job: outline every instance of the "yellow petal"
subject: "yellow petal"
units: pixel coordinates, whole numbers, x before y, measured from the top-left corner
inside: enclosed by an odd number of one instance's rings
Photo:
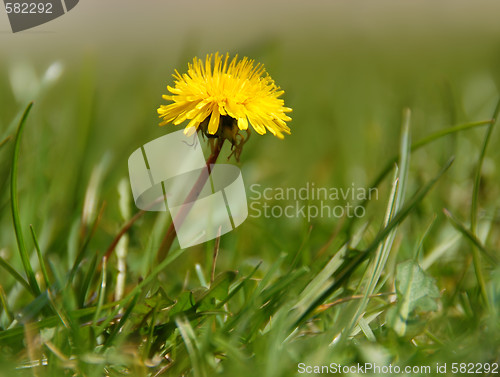
[[[200,122],[195,118],[191,120],[186,127],[186,130],[192,128],[196,129],[198,126]]]
[[[216,103],[214,107],[213,105],[213,110],[210,119],[208,127],[208,133],[212,135],[216,133],[218,129],[220,116],[218,106]]]
[[[189,137],[193,135],[196,131],[196,127],[187,127],[186,129],[185,127],[184,134]]]
[[[241,130],[247,130],[248,126],[248,121],[246,117],[243,117],[238,119],[238,128]]]

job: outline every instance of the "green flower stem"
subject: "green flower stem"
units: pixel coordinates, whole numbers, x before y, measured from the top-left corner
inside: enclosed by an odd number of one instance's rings
[[[127,233],[134,223],[148,211],[146,210],[140,210],[124,225],[106,250],[104,258],[108,260],[112,254],[122,236]],[[172,221],[169,227],[160,247],[157,253],[159,260],[163,260],[171,246],[176,236],[176,232]],[[199,178],[192,190],[189,196],[186,200],[194,201],[199,195],[195,192],[199,191],[198,187],[202,188],[206,181],[202,179],[204,175],[203,173]],[[207,160],[207,166],[210,170],[210,165],[215,163],[222,148],[223,142],[217,142],[213,152]],[[152,203],[152,205],[164,200],[164,197],[160,197]],[[190,208],[189,207],[183,215],[184,218],[188,213]]]
[[[191,209],[192,206],[198,197],[210,174],[210,166],[215,163],[218,158],[224,142],[224,139],[217,139],[215,147],[211,154],[206,161],[206,165],[209,171],[209,175],[201,173],[198,179],[189,193],[184,203],[183,210],[178,213],[175,222],[177,224],[182,224]],[[158,261],[162,261],[167,255],[176,237],[176,232],[173,219],[172,219],[171,223],[159,248],[157,254]]]

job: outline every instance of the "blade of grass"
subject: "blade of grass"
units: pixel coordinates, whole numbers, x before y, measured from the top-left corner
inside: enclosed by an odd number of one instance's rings
[[[420,239],[417,247],[415,252],[415,256],[414,259],[417,263],[421,252],[423,249],[424,242],[425,242],[434,224],[437,217],[435,214],[434,214],[432,219],[421,238]]]
[[[372,272],[362,299],[359,303],[355,313],[348,325],[344,329],[341,341],[347,339],[351,334],[357,323],[368,338],[373,341],[375,339],[367,323],[368,329],[363,329],[362,321],[368,303],[369,297],[373,295],[392,248],[397,229],[397,225],[388,235],[379,246],[376,251],[373,265],[368,268],[372,268]],[[386,227],[390,221],[403,205],[406,185],[408,174],[411,149],[410,119],[411,113],[409,109],[404,109],[403,116],[400,149],[400,158],[399,165],[400,169],[396,169],[395,176],[390,198],[386,211],[386,215],[384,221],[384,227]]]
[[[210,284],[214,283],[216,267],[218,254],[219,254],[220,244],[220,237],[221,227],[219,227],[217,238],[216,238],[213,252],[212,263],[210,278]]]
[[[14,316],[10,309],[9,309],[5,292],[2,286],[0,284],[0,302],[4,310],[6,315],[9,322],[10,323],[12,323],[14,320]]]
[[[79,294],[78,299],[78,303],[79,307],[83,307],[85,303],[85,301],[90,285],[91,282],[95,272],[96,272],[97,262],[99,254],[96,252],[93,257],[83,281]]]
[[[470,219],[470,226],[471,234],[475,237],[477,229],[478,203],[479,201],[479,192],[481,177],[482,167],[486,152],[492,132],[500,111],[500,99],[497,103],[492,119],[487,128],[477,165],[472,196]],[[485,280],[482,272],[480,255],[477,247],[472,247],[474,269],[480,288],[482,296],[487,307],[491,308],[486,288]]]
[[[230,290],[228,296],[217,305],[217,308],[219,308],[226,304],[235,294],[241,290],[246,283],[250,280],[260,267],[262,263],[263,262],[259,262],[249,275],[242,279],[240,283],[238,283],[235,287]]]
[[[329,289],[334,282],[334,275],[342,265],[346,257],[348,250],[345,244],[328,262],[325,266],[310,282],[304,289],[299,296],[290,314],[291,321],[294,323],[298,322],[306,313],[310,311],[312,306],[318,301],[318,298],[323,296],[325,291]]]
[[[304,249],[304,247],[308,244],[313,228],[311,224],[308,228],[307,232],[302,241],[294,256],[289,268],[291,272],[296,266],[299,260],[299,257]]]
[[[479,192],[481,177],[482,167],[486,152],[492,132],[497,120],[498,116],[500,112],[500,99],[497,104],[491,121],[489,122],[478,161],[477,166],[475,177],[474,184],[471,207],[471,212],[470,217],[471,221],[470,228],[472,233],[475,234],[477,226],[477,216],[478,208]]]
[[[147,336],[144,347],[142,351],[142,354],[144,358],[145,358],[149,357],[150,351],[154,341],[154,330],[156,322],[156,318],[158,310],[158,306],[155,306],[152,310],[151,318],[151,322]]]
[[[316,308],[315,312],[313,313],[317,314],[321,313],[328,309],[333,307],[350,301],[363,299],[364,295],[354,295],[356,296],[351,296],[339,298],[334,301],[330,303],[323,304]],[[379,298],[381,297],[395,295],[395,293],[393,292],[386,292],[384,293],[378,293],[371,296],[368,298]]]
[[[208,284],[204,275],[204,273],[200,264],[198,263],[195,264],[195,269],[198,279],[199,280],[202,287],[208,288],[209,285]]]
[[[279,257],[270,267],[264,276],[259,283],[258,287],[258,291],[259,293],[263,291],[268,285],[272,280],[272,279],[279,270],[281,266],[284,262],[287,256],[286,254],[282,253]]]
[[[0,258],[0,266],[2,267],[20,283],[29,291],[31,290],[29,283],[11,266],[1,257]]]
[[[161,271],[183,253],[184,249],[179,249],[172,252],[155,268],[153,270],[150,274],[146,277],[133,289],[124,297],[123,301],[129,301],[135,294],[143,289],[145,285],[149,284]]]
[[[24,330],[24,326],[17,326],[4,331],[0,331],[0,342],[11,342],[15,338],[23,335]],[[36,322],[31,323],[38,329],[53,327],[60,323],[61,323],[61,318],[57,315],[52,315]],[[90,316],[96,311],[96,307],[92,307],[88,308],[78,309],[69,313],[73,319],[76,319]],[[113,302],[104,304],[101,309],[106,310],[112,308],[118,304],[123,304],[127,302],[124,298],[122,301]]]
[[[106,287],[106,277],[107,265],[107,261],[105,257],[103,257],[101,275],[101,282],[99,286],[97,305],[96,310],[94,314],[94,324],[96,324],[100,316],[101,309],[103,305]]]
[[[1,138],[3,139],[7,139],[12,137],[11,135],[13,134],[17,127],[25,112],[25,109],[20,108],[16,115],[12,120],[4,131]],[[28,106],[32,104],[31,102]]]
[[[17,191],[17,176],[20,147],[21,138],[27,118],[34,103],[30,103],[21,117],[15,138],[14,152],[12,162],[10,186],[11,200],[11,209],[17,243],[22,262],[30,288],[30,292],[36,297],[41,293],[40,289],[36,280],[35,274],[31,265],[29,255],[25,244],[19,213],[19,207]]]
[[[53,298],[50,290],[47,290],[47,296],[52,308],[59,318],[64,327],[68,328],[69,329],[70,327],[69,322],[66,315],[63,312],[63,310],[58,308]]]
[[[403,113],[403,121],[401,139],[399,157],[400,155],[399,166],[400,167],[399,174],[399,179],[398,187],[396,193],[395,212],[399,211],[404,201],[404,197],[406,192],[406,186],[407,182],[410,159],[411,152],[412,148],[411,143],[411,136],[410,129],[411,113],[410,109],[406,108]]]
[[[50,282],[48,274],[43,257],[41,251],[37,238],[36,234],[32,225],[30,223],[30,230],[37,254],[44,279],[45,285],[47,289],[49,288],[51,283]]]
[[[116,236],[115,237],[110,245],[106,251],[105,255],[106,259],[109,259],[116,247],[122,236],[128,232],[128,231],[137,220],[144,215],[147,211],[143,210],[140,210],[128,221],[123,226]]]
[[[374,250],[377,246],[390,232],[393,228],[403,220],[416,205],[420,203],[430,190],[441,177],[449,168],[455,159],[452,156],[445,164],[438,174],[432,179],[428,182],[426,186],[417,192],[403,209],[397,213],[388,225],[388,226],[381,230],[369,246],[364,250],[367,252]]]
[[[368,284],[356,311],[352,318],[342,333],[341,341],[345,340],[352,335],[353,329],[359,321],[363,319],[364,312],[368,303],[368,298],[373,297],[373,293],[380,278],[383,269],[385,265],[394,240],[397,226],[380,245],[376,252],[374,262],[371,267],[373,270],[369,278]],[[399,178],[395,178],[391,191],[391,193],[386,211],[386,216],[384,222],[384,226],[387,226],[389,222],[393,217],[396,211],[396,207],[399,184]],[[394,174],[398,175],[398,168]]]
[[[286,254],[282,253],[278,259],[271,265],[266,273],[248,299],[247,299],[237,315],[228,320],[225,326],[226,329],[233,329],[242,318],[248,318],[252,316],[252,311],[256,306],[260,306],[264,296],[268,298],[270,290],[272,287],[272,279],[286,258]],[[234,289],[230,291],[228,297],[219,304],[218,308],[222,307],[238,291],[248,282],[260,266],[260,262],[254,269],[251,274],[238,284]],[[283,282],[287,279],[285,278],[280,280]],[[287,278],[293,275],[289,274]]]
[[[94,220],[90,232],[86,236],[83,243],[79,250],[76,258],[68,276],[68,282],[72,282],[75,275],[77,271],[79,266],[85,255],[86,250],[91,240],[97,229],[97,227],[102,217],[105,207],[105,203],[103,203],[98,214]]]
[[[5,138],[0,142],[0,148],[7,144],[7,142],[11,140],[12,138],[12,136],[9,136]]]
[[[428,144],[445,136],[458,132],[465,130],[476,128],[481,126],[485,126],[491,124],[492,120],[479,121],[467,123],[450,127],[436,132],[414,143],[411,147],[411,151],[415,151]]]
[[[380,311],[373,314],[366,318],[362,317],[359,320],[357,324],[359,331],[362,331],[365,335],[367,339],[373,342],[377,341],[376,340],[375,336],[372,330],[371,331],[370,323],[378,317],[382,312],[383,311]],[[357,331],[357,328],[355,328],[351,335],[352,336],[356,335]]]
[[[184,318],[178,317],[175,321],[183,340],[192,363],[194,377],[205,377],[204,369],[202,365],[202,357],[200,354],[195,333],[188,320]]]
[[[441,258],[449,249],[454,250],[458,244],[461,237],[459,234],[453,234],[453,236],[447,238],[441,242],[428,252],[421,263],[421,267],[426,270],[435,262]]]
[[[21,323],[26,323],[35,321],[40,312],[47,310],[49,302],[48,297],[48,291],[45,291],[38,296],[29,303],[23,307],[21,311],[17,315],[17,320]],[[47,312],[48,314],[53,312]]]
[[[118,323],[113,329],[111,333],[104,343],[102,348],[101,351],[103,351],[111,345],[115,338],[123,327],[128,319],[134,308],[137,302],[139,297],[139,293],[137,293],[132,300],[132,301],[126,310]]]
[[[498,258],[482,244],[482,242],[478,239],[476,235],[469,230],[459,221],[453,216],[449,210],[443,208],[443,212],[450,221],[453,227],[457,230],[471,242],[479,251],[483,252],[485,256],[489,259],[492,264],[498,264],[499,262]]]
[[[303,267],[288,273],[284,276],[269,283],[262,289],[262,281],[252,293],[238,313],[230,318],[226,323],[224,331],[232,331],[241,324],[240,328],[244,328],[253,322],[253,330],[251,329],[246,333],[253,337],[264,322],[268,322],[270,317],[274,317],[276,310],[286,311],[286,317],[289,318],[288,314],[290,306],[286,305],[282,306],[283,302],[279,302],[287,296],[288,290],[291,285],[308,272],[307,268]],[[273,275],[268,272],[263,280],[266,280],[266,276]],[[261,314],[266,310],[270,310],[265,315]],[[239,334],[243,336],[248,336],[241,333]],[[277,309],[279,305],[282,309]]]

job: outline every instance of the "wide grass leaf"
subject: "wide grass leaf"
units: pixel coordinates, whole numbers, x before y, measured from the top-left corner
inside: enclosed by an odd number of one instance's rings
[[[425,273],[423,269],[419,266],[417,262],[413,260],[409,260],[398,265],[396,271],[396,290],[398,295],[399,305],[399,312],[396,318],[395,329],[399,335],[404,335],[406,328],[406,324],[410,314],[413,310],[418,309],[425,311],[434,311],[438,309],[436,299],[440,297],[440,293],[434,279]]]

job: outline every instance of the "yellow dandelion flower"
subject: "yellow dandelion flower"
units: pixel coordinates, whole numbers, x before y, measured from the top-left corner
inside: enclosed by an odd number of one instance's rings
[[[162,105],[157,109],[159,117],[164,119],[159,126],[172,122],[175,126],[190,119],[185,130],[185,134],[191,134],[199,128],[208,136],[215,135],[222,137],[224,130],[222,130],[228,119],[232,118],[231,123],[234,127],[233,133],[242,130],[247,130],[249,122],[258,134],[266,134],[266,129],[274,135],[282,139],[285,133],[290,135],[290,130],[286,123],[292,119],[285,114],[293,110],[284,106],[284,100],[279,97],[284,93],[267,73],[263,65],[259,64],[254,65],[254,61],[245,57],[239,61],[237,55],[229,63],[229,53],[224,56],[217,53],[208,55],[204,61],[195,57],[192,64],[188,64],[188,72],[182,75],[176,70],[174,75],[175,87],[167,86],[168,91],[173,95],[162,95],[164,99],[174,102],[167,105]]]

